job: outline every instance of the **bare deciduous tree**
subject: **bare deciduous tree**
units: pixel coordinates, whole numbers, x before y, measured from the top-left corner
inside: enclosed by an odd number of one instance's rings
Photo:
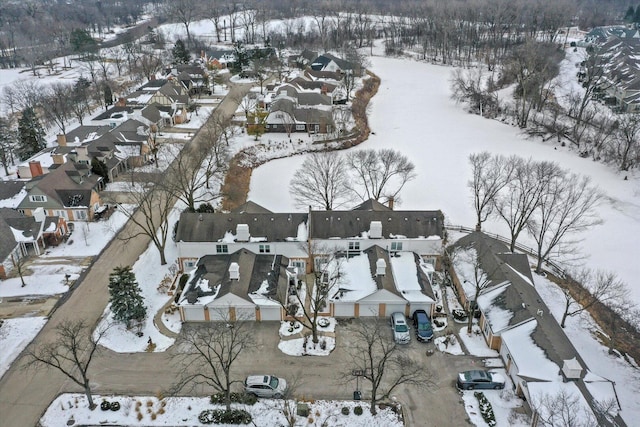
[[[549,427],[588,427],[597,425],[601,425],[597,420],[601,418],[608,418],[615,413],[617,404],[614,402],[596,402],[597,414],[591,409],[578,393],[572,393],[563,387],[561,390],[554,394],[546,394],[534,398],[531,404],[534,411],[534,419],[538,426]]]
[[[381,400],[389,397],[397,387],[404,385],[424,390],[434,385],[433,375],[428,368],[414,360],[399,350],[398,346],[390,337],[388,328],[384,322],[379,320],[364,320],[360,319],[355,323],[354,340],[346,349],[350,361],[342,372],[342,377],[346,379],[352,379],[355,372],[365,380],[371,387],[370,409],[372,416],[377,414],[377,403]]]
[[[347,186],[348,176],[343,157],[338,152],[323,152],[309,155],[294,175],[290,183],[290,192],[298,207],[305,207],[310,206],[321,209],[332,210],[341,206],[346,203],[349,192]]]
[[[367,149],[352,152],[346,155],[346,160],[349,170],[354,174],[350,188],[362,201],[374,199],[378,202],[382,199],[399,201],[399,194],[406,183],[415,178],[414,165],[406,156],[392,149],[383,149],[375,150]]]
[[[564,310],[561,321],[561,327],[564,328],[568,317],[576,316],[589,309],[597,303],[603,304],[616,303],[624,299],[628,295],[628,290],[626,286],[617,276],[614,272],[606,272],[601,270],[593,271],[586,268],[574,273],[574,277],[569,278],[569,286],[561,286],[560,288],[563,294]]]
[[[511,238],[510,251],[514,252],[517,239],[522,231],[526,229],[533,214],[548,183],[553,177],[558,175],[560,168],[556,163],[548,162],[535,162],[530,159],[526,160],[514,158],[515,166],[512,178],[499,196],[493,201],[497,215],[505,222],[509,229]]]
[[[497,94],[487,89],[487,77],[485,76],[482,68],[478,68],[473,70],[465,70],[457,67],[453,72],[450,82],[452,91],[451,98],[457,102],[465,102],[469,104],[470,111],[484,117],[495,117],[499,110],[499,106]]]
[[[482,223],[486,221],[493,211],[495,200],[501,190],[510,182],[515,164],[515,159],[508,159],[503,156],[493,156],[489,152],[485,152],[470,154],[469,159],[472,169],[472,178],[467,185],[472,190],[474,206],[476,214],[476,231],[481,231]]]
[[[193,389],[198,386],[208,386],[217,391],[225,394],[225,400],[227,410],[231,410],[231,400],[230,395],[232,385],[242,381],[233,379],[233,366],[242,352],[255,346],[253,339],[254,334],[251,328],[253,322],[245,319],[229,319],[227,308],[219,313],[226,320],[212,322],[205,325],[185,325],[177,341],[177,346],[182,350],[175,353],[173,357],[176,362],[181,368],[179,377],[172,390],[176,392],[189,386]]]
[[[27,363],[23,366],[27,369],[52,368],[58,370],[76,384],[83,388],[91,410],[97,406],[93,401],[91,385],[88,375],[89,369],[95,355],[99,350],[99,341],[107,331],[105,329],[92,334],[91,328],[82,320],[65,320],[56,327],[56,339],[49,343],[33,345],[27,348],[26,353]]]
[[[541,274],[543,261],[547,260],[557,248],[559,254],[565,255],[574,252],[577,241],[566,240],[572,235],[584,231],[601,222],[596,210],[603,195],[599,190],[591,185],[590,178],[569,173],[563,169],[556,175],[551,177],[539,200],[531,220],[526,226],[536,242],[537,257],[536,272]]]
[[[620,171],[626,171],[640,163],[640,115],[633,113],[622,115],[617,123],[618,125],[613,137],[609,140],[608,151],[609,157],[618,164]]]

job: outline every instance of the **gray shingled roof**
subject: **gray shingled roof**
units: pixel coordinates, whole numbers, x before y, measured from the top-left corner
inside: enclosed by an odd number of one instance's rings
[[[0,264],[11,254],[18,244],[15,240],[9,224],[4,218],[13,218],[16,214],[20,215],[17,211],[7,208],[0,208]]]
[[[25,183],[22,181],[0,181],[0,200],[10,199],[20,193],[21,190],[25,187]]]
[[[328,239],[336,237],[347,238],[361,236],[363,232],[368,232],[372,221],[381,221],[383,237],[388,238],[392,235],[402,235],[408,238],[414,238],[434,236],[444,237],[444,217],[441,211],[337,211],[312,211],[311,218],[310,237],[316,239]]]
[[[307,221],[308,213],[251,213],[247,212],[237,213],[192,213],[186,212],[181,214],[176,235],[176,241],[193,242],[214,242],[223,239],[228,231],[235,234],[238,224],[248,224],[251,237],[265,237],[269,242],[282,241],[296,237],[298,233],[298,226],[302,223]]]
[[[252,201],[248,201],[231,211],[233,213],[271,213],[273,212],[256,203]]]

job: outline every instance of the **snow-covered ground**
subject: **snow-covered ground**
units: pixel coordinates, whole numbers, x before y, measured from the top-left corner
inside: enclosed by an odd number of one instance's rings
[[[0,348],[3,348],[0,352],[0,378],[7,371],[15,359],[25,347],[29,344],[42,328],[48,320],[44,317],[24,317],[26,318],[5,319],[0,327]]]
[[[116,425],[139,426],[175,426],[180,425],[199,426],[206,425],[199,422],[198,416],[203,410],[224,408],[223,406],[210,404],[209,398],[173,397],[166,398],[161,401],[154,397],[93,396],[94,402],[99,405],[104,400],[120,403],[120,409],[116,411],[103,411],[98,408],[90,412],[84,395],[76,394],[62,394],[52,402],[40,421],[43,427],[57,427],[61,425],[72,425],[67,422],[73,418],[76,425]],[[296,416],[295,425],[319,425],[362,427],[400,427],[404,425],[389,408],[379,410],[378,415],[374,417],[369,413],[369,405],[365,402],[343,401],[308,401],[309,417]],[[288,425],[283,414],[285,401],[280,400],[260,399],[255,405],[234,405],[249,412],[252,416],[254,425],[260,427],[269,427],[281,425]],[[359,405],[363,410],[361,415],[354,414],[353,409]],[[349,414],[345,416],[342,412],[343,407],[348,408]],[[296,406],[291,402],[294,411]]]

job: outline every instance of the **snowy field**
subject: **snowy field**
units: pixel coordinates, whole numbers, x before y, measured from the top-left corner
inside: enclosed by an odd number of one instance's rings
[[[24,317],[26,318],[5,319],[0,329],[0,346],[3,350],[0,353],[0,378],[7,371],[15,359],[20,353],[33,339],[44,326],[47,320],[45,317]]]
[[[636,236],[640,234],[640,187],[637,172],[621,174],[611,167],[583,158],[563,147],[528,139],[514,127],[466,113],[461,106],[450,100],[449,81],[451,68],[407,60],[373,56],[371,69],[383,79],[378,93],[372,100],[372,113],[369,120],[371,129],[375,134],[357,148],[394,148],[409,156],[416,166],[417,178],[406,185],[401,194],[401,205],[396,209],[413,210],[441,209],[445,215],[447,223],[472,227],[475,223],[470,192],[466,185],[471,176],[467,159],[469,154],[485,150],[496,154],[517,155],[538,160],[552,160],[573,171],[591,176],[594,181],[610,198],[599,210],[604,223],[585,233],[581,249],[598,268],[615,271],[632,289],[634,299],[640,303],[640,287],[635,280],[640,274]],[[299,156],[269,162],[253,171],[249,199],[273,211],[295,211],[294,203],[287,189],[291,178],[305,158]],[[484,230],[508,236],[506,227],[494,221],[485,224]],[[518,242],[531,246],[533,241],[524,234]],[[274,181],[282,184],[274,187]],[[630,178],[623,180],[625,174]]]

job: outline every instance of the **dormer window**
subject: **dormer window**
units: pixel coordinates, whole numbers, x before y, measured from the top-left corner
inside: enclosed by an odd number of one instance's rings
[[[33,202],[46,202],[47,200],[46,196],[42,195],[31,195],[30,197],[30,201]]]

